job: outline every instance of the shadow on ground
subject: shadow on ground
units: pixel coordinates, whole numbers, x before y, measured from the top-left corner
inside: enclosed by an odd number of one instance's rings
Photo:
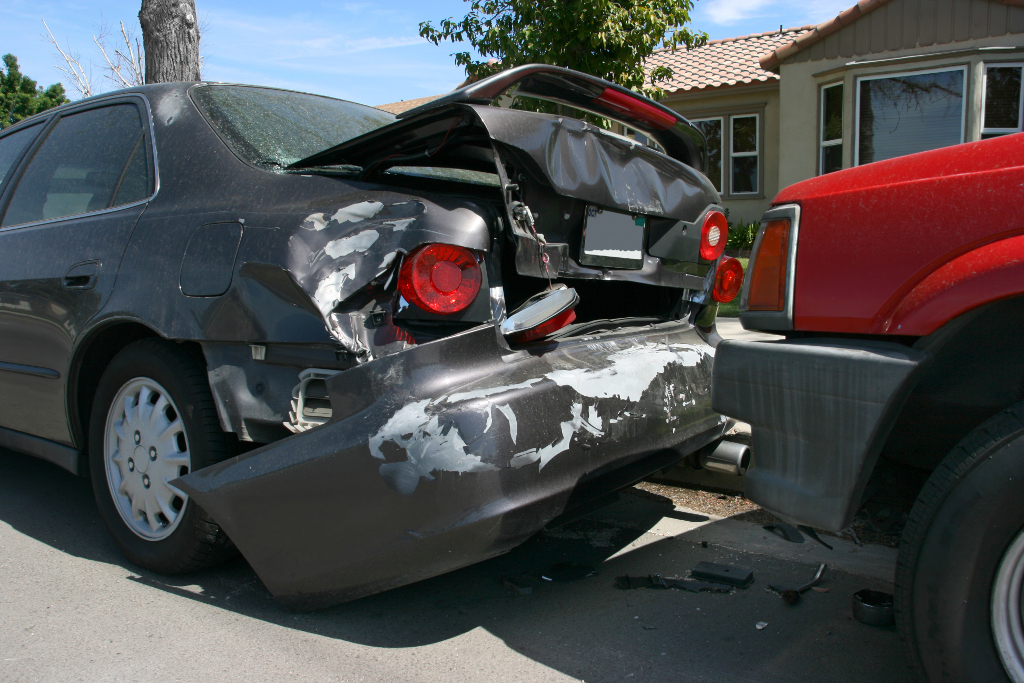
[[[242,558],[206,571],[174,578],[140,571],[121,556],[99,519],[89,483],[47,463],[0,450],[0,520],[17,531],[68,554],[117,567],[110,580],[135,582],[176,596],[283,627],[378,648],[406,648],[432,645],[478,628],[486,629],[515,651],[570,676],[592,682],[619,680],[668,681],[714,679],[718,681],[850,681],[903,680],[908,675],[893,632],[867,627],[849,619],[850,595],[861,588],[892,589],[884,584],[835,571],[827,574],[828,593],[812,593],[796,606],[788,606],[766,589],[767,583],[802,584],[810,570],[802,564],[700,544],[700,530],[651,542],[646,532],[665,516],[697,522],[699,516],[675,510],[669,500],[632,489],[615,505],[539,535],[509,554],[428,580],[318,612],[298,615],[280,608]],[[752,587],[723,595],[650,590],[622,591],[613,586],[617,574],[679,576],[702,560],[739,564],[754,570],[757,581]],[[594,566],[597,574],[576,580],[546,581],[541,577],[564,563]],[[526,596],[502,584],[512,576],[519,585],[533,583],[532,593]],[[769,622],[762,631],[754,627],[760,621]]]

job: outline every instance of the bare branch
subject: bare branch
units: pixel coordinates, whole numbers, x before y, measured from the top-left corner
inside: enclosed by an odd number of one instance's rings
[[[49,36],[50,40],[67,64],[67,68],[55,64],[55,68],[73,78],[71,85],[83,97],[88,97],[92,95],[92,89],[89,78],[78,59],[61,48],[44,20],[42,20]]]

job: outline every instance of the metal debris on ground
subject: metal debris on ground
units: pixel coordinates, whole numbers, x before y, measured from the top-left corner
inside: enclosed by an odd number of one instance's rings
[[[778,522],[765,525],[762,528],[790,542],[797,543],[804,543],[805,540],[802,534],[793,526],[783,522]]]
[[[828,549],[833,551],[833,547],[821,539],[814,529],[805,525],[798,525],[798,529],[814,540]]]
[[[691,578],[725,584],[741,588],[745,588],[754,582],[754,576],[752,570],[731,565],[726,565],[702,561],[691,570]]]
[[[853,595],[852,604],[853,616],[862,623],[869,625],[883,627],[892,625],[894,621],[894,600],[891,594],[864,588]]]
[[[823,563],[819,565],[813,578],[807,583],[797,588],[787,588],[773,584],[769,584],[769,589],[779,593],[785,603],[793,605],[799,602],[801,594],[814,587],[819,583],[827,565]]]
[[[766,627],[767,627],[768,623],[763,621],[762,621],[755,623],[757,630],[762,630]]]

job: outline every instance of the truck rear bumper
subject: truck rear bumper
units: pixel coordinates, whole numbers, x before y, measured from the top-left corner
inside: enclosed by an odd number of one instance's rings
[[[712,385],[712,407],[719,412],[752,424],[752,464],[746,475],[745,496],[785,519],[838,532],[850,525],[879,453],[912,386],[915,372],[925,358],[924,354],[897,343],[831,339],[764,342],[724,341],[717,346]]]
[[[295,609],[309,609],[345,601],[445,572],[508,551],[576,505],[631,484],[722,436],[726,420],[709,406],[713,351],[690,325],[683,323],[588,339],[572,339],[512,352],[500,344],[497,330],[490,324],[343,371],[327,380],[333,412],[329,423],[180,478],[175,483],[217,520],[276,598]]]

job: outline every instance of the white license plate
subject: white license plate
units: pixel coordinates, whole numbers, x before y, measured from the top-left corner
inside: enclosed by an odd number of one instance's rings
[[[585,221],[581,264],[585,265],[624,269],[639,269],[643,268],[645,218],[601,209],[596,207],[588,207]]]

